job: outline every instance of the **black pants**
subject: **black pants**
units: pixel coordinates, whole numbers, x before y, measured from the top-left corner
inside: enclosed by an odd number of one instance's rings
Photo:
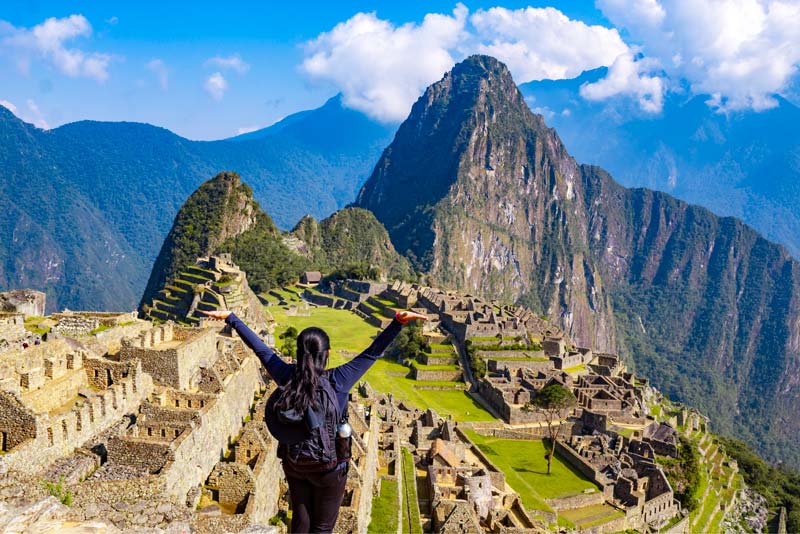
[[[300,473],[295,471],[284,461],[284,469],[289,489],[292,512],[291,530],[292,534],[307,533],[331,533],[335,525],[344,493],[349,465],[347,464],[329,472]]]

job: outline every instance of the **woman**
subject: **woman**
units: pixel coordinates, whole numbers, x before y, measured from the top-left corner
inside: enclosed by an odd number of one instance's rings
[[[410,311],[398,311],[389,326],[380,333],[368,348],[356,357],[344,364],[326,371],[330,347],[328,335],[321,329],[313,327],[305,328],[297,337],[297,364],[287,364],[235,315],[229,311],[204,312],[209,317],[223,320],[235,329],[246,345],[255,352],[271,377],[281,387],[278,408],[304,414],[310,405],[315,404],[315,394],[320,380],[328,380],[334,391],[340,414],[346,414],[349,391],[381,355],[398,334],[402,326],[413,320],[427,320],[426,316]],[[292,511],[291,531],[295,533],[308,532],[331,532],[335,524],[345,488],[348,460],[341,461],[332,468],[324,471],[308,471],[308,466],[296,464],[281,450],[286,451],[286,444],[279,444],[279,450],[289,488]]]

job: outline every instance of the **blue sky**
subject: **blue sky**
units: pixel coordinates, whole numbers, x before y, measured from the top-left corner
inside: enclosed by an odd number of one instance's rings
[[[414,98],[459,59],[474,52],[492,53],[508,63],[518,83],[535,79],[573,77],[586,67],[611,66],[609,77],[581,92],[587,99],[632,98],[647,112],[658,113],[664,93],[689,85],[696,92],[711,95],[712,106],[761,110],[771,106],[770,95],[788,91],[798,76],[798,3],[757,0],[722,2],[697,0],[689,12],[680,0],[613,0],[554,2],[329,2],[305,3],[247,2],[30,2],[5,0],[0,7],[0,102],[25,119],[47,128],[82,119],[143,121],[162,126],[192,139],[217,139],[269,124],[289,113],[318,106],[341,90],[347,104],[381,121],[401,121]]]

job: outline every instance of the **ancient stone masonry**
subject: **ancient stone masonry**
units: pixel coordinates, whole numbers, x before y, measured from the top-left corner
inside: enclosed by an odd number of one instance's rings
[[[0,292],[0,312],[19,313],[25,316],[44,316],[46,311],[46,294],[42,292],[30,289],[21,289],[4,292]]]
[[[60,335],[69,336],[79,336],[86,335],[102,327],[109,328],[122,324],[134,322],[136,319],[136,312],[117,313],[115,312],[77,312],[66,310],[62,312],[53,314],[51,317],[59,322],[52,330]]]
[[[0,457],[0,469],[37,473],[59,457],[66,455],[92,437],[117,422],[123,415],[134,411],[152,389],[152,380],[142,369],[138,361],[122,363],[110,362],[91,354],[79,344],[65,340],[57,340],[4,356],[0,362],[0,436],[5,454]]]
[[[387,470],[386,479],[398,479],[405,468],[402,463],[408,461],[401,452],[403,446],[411,451],[411,472],[424,473],[420,484],[413,479],[402,482],[425,488],[419,494],[419,515],[408,518],[403,511],[403,521],[420,522],[424,532],[462,533],[467,532],[546,532],[544,524],[531,518],[522,504],[518,495],[506,485],[503,473],[482,454],[450,420],[443,419],[431,410],[421,411],[394,401],[390,396],[377,396],[362,384],[360,393],[375,400],[373,411],[381,418],[379,444],[379,465]]]
[[[176,280],[159,291],[151,303],[143,307],[143,315],[157,321],[172,321],[187,326],[198,326],[205,317],[201,312],[222,309],[231,310],[257,331],[265,330],[267,323],[260,302],[247,283],[246,273],[232,262],[231,255],[226,253],[197,259],[194,265],[187,265],[177,276]]]
[[[23,342],[27,341],[30,336],[26,330],[24,324],[24,315],[17,312],[0,312],[0,353],[16,349],[21,347]]]

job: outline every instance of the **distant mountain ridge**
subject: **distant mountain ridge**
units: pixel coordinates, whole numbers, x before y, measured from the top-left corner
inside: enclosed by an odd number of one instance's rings
[[[144,287],[151,265],[180,205],[204,180],[222,170],[236,170],[247,176],[259,200],[273,216],[278,226],[288,229],[308,212],[321,219],[351,201],[395,129],[380,125],[342,106],[336,97],[320,108],[289,117],[271,127],[268,135],[209,142],[190,141],[162,128],[145,124],[83,121],[44,131],[23,122],[0,105],[0,288],[34,287],[47,292],[49,310],[64,308],[117,310],[134,308]],[[335,128],[339,135],[319,134]]]
[[[625,98],[592,103],[579,95],[580,86],[606,76],[606,68],[586,72],[574,79],[523,83],[520,88],[532,108],[546,115],[548,122],[556,128],[573,156],[579,161],[599,165],[611,172],[622,184],[631,187],[641,186],[667,192],[683,200],[705,206],[720,215],[736,216],[751,225],[771,239],[786,246],[795,257],[800,257],[800,139],[796,127],[800,118],[800,108],[778,95],[774,96],[777,107],[759,112],[745,111],[719,113],[707,105],[708,96],[666,95],[663,112],[654,115],[636,109],[636,104]]]
[[[800,466],[800,423],[794,416],[800,408],[800,265],[787,252],[735,218],[719,216],[651,189],[625,189],[598,167],[579,165],[540,115],[533,115],[505,65],[487,56],[474,56],[457,65],[420,97],[360,192],[355,205],[371,210],[388,229],[395,246],[425,272],[433,284],[481,295],[518,301],[555,319],[579,343],[622,353],[662,391],[710,414],[719,432],[740,436],[769,457]]]

